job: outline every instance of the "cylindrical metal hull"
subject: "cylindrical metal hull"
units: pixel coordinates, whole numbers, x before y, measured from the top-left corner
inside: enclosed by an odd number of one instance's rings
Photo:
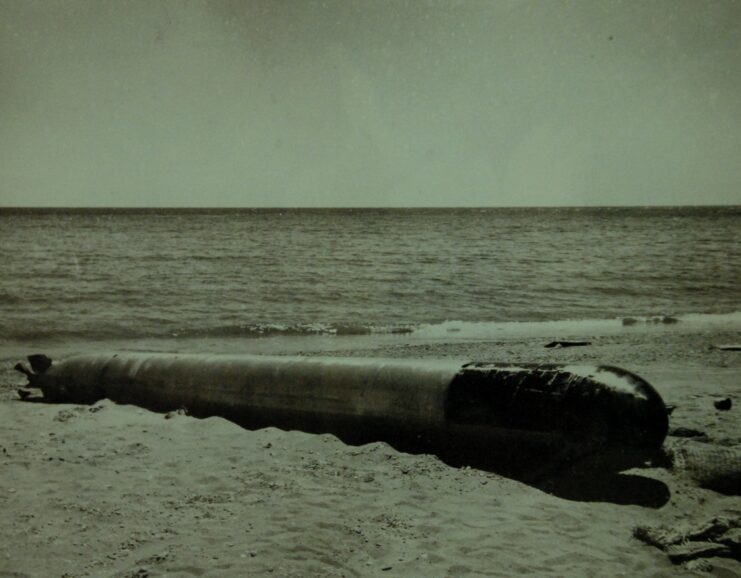
[[[568,446],[598,447],[607,446],[650,449],[660,447],[669,426],[665,406],[656,391],[640,377],[618,368],[599,366],[513,365],[489,363],[466,364],[445,360],[404,360],[312,357],[201,355],[131,353],[116,355],[85,355],[68,358],[36,373],[26,371],[32,386],[40,387],[47,401],[90,403],[107,398],[119,403],[134,404],[161,412],[182,408],[197,416],[220,415],[251,428],[270,426],[319,433],[332,433],[351,443],[386,441],[402,449],[466,456],[463,461],[529,459],[539,451],[553,452]]]

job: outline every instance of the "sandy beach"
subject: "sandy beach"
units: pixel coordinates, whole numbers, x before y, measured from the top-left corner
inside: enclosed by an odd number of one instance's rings
[[[634,527],[663,525],[688,532],[719,516],[738,519],[741,513],[739,498],[701,488],[688,472],[657,467],[630,470],[612,489],[588,487],[594,478],[570,480],[584,491],[560,496],[490,472],[450,467],[432,455],[404,455],[382,442],[352,447],[331,436],[267,429],[249,432],[221,418],[197,419],[177,413],[165,415],[105,401],[89,406],[22,403],[14,392],[25,380],[11,368],[19,359],[14,351],[3,352],[0,411],[0,576],[425,576],[658,576],[697,575],[702,566],[673,565],[666,553],[633,537]],[[494,342],[432,343],[334,351],[330,354],[393,357],[460,357],[475,360],[582,362],[615,364],[636,372],[653,384],[673,410],[669,428],[685,427],[704,432],[701,441],[669,436],[667,447],[708,443],[727,448],[741,448],[739,352],[712,350],[710,344],[739,341],[736,332],[653,331],[594,336],[589,347],[546,349],[542,346],[556,336],[513,338]],[[712,576],[741,576],[741,564],[730,557],[707,557]],[[729,397],[734,404],[730,411],[718,411],[712,402]]]
[[[741,0],[454,0],[0,0],[0,578],[274,577],[279,578],[741,577]]]

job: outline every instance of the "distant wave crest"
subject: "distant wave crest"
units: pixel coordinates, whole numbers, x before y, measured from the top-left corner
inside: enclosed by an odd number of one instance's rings
[[[626,316],[611,318],[575,319],[536,321],[479,322],[459,321],[446,321],[442,323],[420,325],[414,332],[414,336],[432,339],[495,339],[499,337],[548,335],[596,335],[634,329],[639,330],[661,329],[670,326],[677,326],[690,329],[714,328],[741,329],[741,311],[719,314],[701,314],[669,315],[665,314]]]
[[[71,329],[60,327],[43,327],[5,328],[0,326],[0,331],[9,338],[21,341],[30,341],[54,339],[112,339],[171,338],[248,338],[252,339],[285,336],[296,337],[307,336],[357,336],[379,334],[407,334],[415,332],[415,326],[411,325],[380,326],[369,324],[295,324],[291,325],[281,324],[260,323],[258,324],[236,324],[207,327],[172,327],[155,331],[137,330],[125,325],[117,325],[86,327]]]
[[[673,316],[664,314],[608,318],[535,321],[486,321],[482,322],[455,320],[423,324],[402,323],[391,325],[381,325],[366,323],[354,323],[272,324],[268,323],[220,325],[209,327],[194,327],[160,326],[159,330],[147,331],[126,325],[88,326],[71,329],[60,327],[0,327],[0,332],[9,339],[28,341],[55,339],[133,339],[150,338],[179,339],[208,338],[237,338],[254,339],[287,336],[293,337],[330,336],[406,335],[410,339],[455,341],[462,340],[494,340],[513,336],[592,335],[610,334],[623,331],[658,331],[676,328],[691,330],[714,329],[741,330],[741,311],[720,314],[689,314]]]

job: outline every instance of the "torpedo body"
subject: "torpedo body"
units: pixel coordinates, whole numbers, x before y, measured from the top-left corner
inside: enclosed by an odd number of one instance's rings
[[[669,428],[666,407],[656,390],[641,377],[617,367],[541,364],[467,363],[451,360],[415,360],[237,355],[125,353],[81,355],[53,362],[42,356],[29,356],[33,371],[16,366],[28,376],[29,386],[40,388],[46,401],[90,404],[105,398],[121,404],[133,404],[156,411],[168,411],[183,408],[196,417],[222,416],[251,429],[271,426],[289,430],[334,434],[349,443],[388,442],[402,450],[435,452],[467,463],[492,462],[508,465],[528,461],[566,447],[654,449],[660,447]]]

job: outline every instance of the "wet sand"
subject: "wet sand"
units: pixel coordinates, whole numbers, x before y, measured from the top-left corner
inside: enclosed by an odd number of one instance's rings
[[[402,454],[384,443],[348,447],[333,436],[267,429],[250,432],[220,418],[199,420],[180,414],[164,415],[104,401],[92,407],[21,403],[14,392],[24,379],[10,369],[18,359],[5,350],[0,383],[0,576],[638,576],[695,575],[692,570],[672,564],[663,552],[632,537],[634,526],[663,524],[693,529],[714,516],[741,516],[740,499],[701,488],[685,473],[657,467],[630,470],[609,488],[596,487],[593,476],[571,478],[571,495],[556,495],[494,473],[449,467],[434,456]],[[365,355],[393,357],[447,357],[519,362],[553,361],[615,364],[637,372],[654,385],[668,403],[676,406],[669,425],[704,431],[706,441],[726,447],[741,447],[741,406],[741,353],[708,349],[712,343],[741,341],[739,334],[662,331],[604,336],[551,336],[491,342],[396,344],[370,350],[331,351],[333,355]],[[741,576],[741,562],[711,557],[712,576]],[[589,347],[545,349],[543,345],[557,338],[591,340]],[[714,400],[731,397],[734,405],[730,411],[715,410]],[[701,442],[669,438],[669,444]]]

